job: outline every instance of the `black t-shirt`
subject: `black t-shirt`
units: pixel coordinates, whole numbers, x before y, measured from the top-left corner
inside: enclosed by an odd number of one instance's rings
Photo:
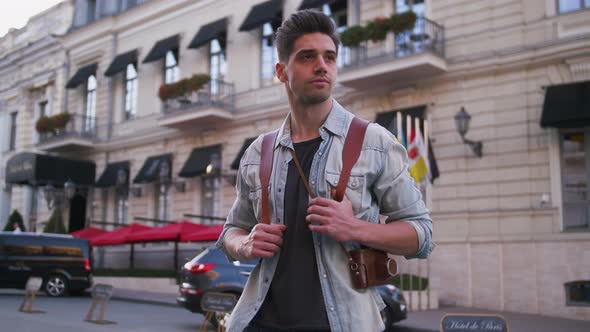
[[[308,194],[293,160],[289,164],[284,200],[284,220],[287,227],[283,237],[283,244],[280,254],[278,264],[269,291],[261,308],[254,320],[254,325],[288,331],[290,329],[316,331],[330,329],[320,284],[312,235],[305,220],[308,206]],[[293,144],[296,155],[308,179],[312,162],[321,142],[321,138]]]

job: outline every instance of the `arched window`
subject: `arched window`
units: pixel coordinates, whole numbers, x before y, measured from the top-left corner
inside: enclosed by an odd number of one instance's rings
[[[90,133],[95,132],[96,128],[96,95],[97,81],[95,75],[90,75],[87,80],[86,89],[86,105],[84,123],[84,131]]]
[[[273,43],[274,29],[271,23],[265,23],[262,28],[261,59],[261,80],[263,86],[268,86],[279,81],[275,74],[275,66],[278,61],[278,56],[276,47],[274,47]]]
[[[135,117],[137,113],[137,91],[138,77],[135,63],[131,63],[127,65],[125,79],[126,88],[125,93],[125,119],[131,119]]]
[[[213,39],[210,44],[210,65],[211,89],[211,94],[214,96],[218,94],[219,90],[219,86],[218,81],[223,81],[225,77],[226,73],[226,64],[224,50],[221,45],[218,39]]]
[[[167,84],[172,83],[178,81],[180,73],[179,74],[178,57],[178,50],[170,50],[166,52],[165,63],[165,83]]]

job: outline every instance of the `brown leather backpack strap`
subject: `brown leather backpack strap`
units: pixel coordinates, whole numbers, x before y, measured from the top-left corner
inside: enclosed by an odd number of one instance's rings
[[[359,158],[364,138],[369,122],[360,118],[354,117],[350,125],[343,148],[342,157],[343,164],[341,173],[334,198],[337,201],[342,201],[352,168],[358,159]]]
[[[274,145],[278,134],[278,130],[265,134],[263,138],[261,150],[261,160],[259,172],[259,177],[261,185],[261,223],[270,224],[271,222],[270,217],[269,194],[268,190],[273,163],[274,149]]]

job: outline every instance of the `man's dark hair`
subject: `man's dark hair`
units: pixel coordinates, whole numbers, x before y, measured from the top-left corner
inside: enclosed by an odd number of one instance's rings
[[[275,41],[278,53],[279,61],[286,63],[293,50],[294,46],[296,40],[305,34],[314,33],[323,33],[330,37],[334,43],[337,52],[340,41],[333,22],[331,18],[318,11],[309,9],[296,12],[283,22],[276,32]]]

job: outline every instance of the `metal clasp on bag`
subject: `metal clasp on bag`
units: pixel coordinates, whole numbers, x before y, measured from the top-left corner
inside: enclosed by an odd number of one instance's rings
[[[393,277],[397,275],[397,264],[395,260],[391,258],[388,258],[387,265],[387,270],[389,274],[389,275]],[[393,273],[392,273],[390,268],[390,264],[393,260],[394,266],[395,264],[396,271]]]

